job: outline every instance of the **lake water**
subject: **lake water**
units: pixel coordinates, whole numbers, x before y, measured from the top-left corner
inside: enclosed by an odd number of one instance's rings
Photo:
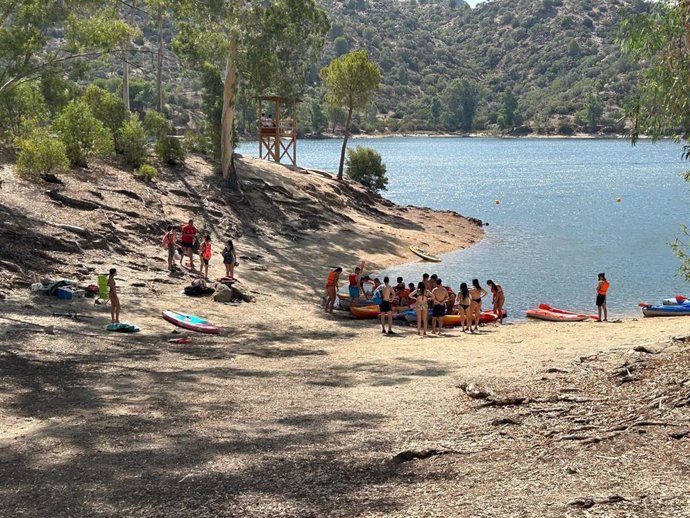
[[[525,309],[541,303],[580,310],[593,309],[597,273],[604,271],[611,282],[608,305],[612,317],[640,315],[637,305],[640,301],[659,302],[661,298],[679,293],[690,294],[690,286],[676,275],[679,262],[668,245],[679,233],[680,224],[689,224],[690,204],[689,185],[679,176],[689,165],[681,160],[681,146],[668,141],[655,144],[645,141],[633,147],[625,140],[446,138],[403,137],[353,140],[351,144],[371,147],[380,152],[387,167],[390,185],[386,196],[397,203],[453,210],[489,223],[484,240],[467,250],[445,254],[441,264],[413,263],[386,271],[391,277],[403,275],[406,282],[417,282],[425,272],[438,274],[456,290],[461,281],[492,279],[504,287],[510,316],[521,319]],[[337,170],[341,141],[298,141],[298,165],[327,170]],[[257,156],[258,143],[245,143],[237,152]]]

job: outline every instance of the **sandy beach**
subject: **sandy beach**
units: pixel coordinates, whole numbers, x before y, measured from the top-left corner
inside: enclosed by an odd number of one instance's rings
[[[382,336],[376,321],[356,321],[343,311],[327,316],[319,305],[326,274],[336,264],[348,270],[363,258],[375,269],[414,261],[408,245],[426,243],[435,254],[468,246],[482,238],[481,226],[458,215],[395,205],[339,183],[319,173],[264,165],[245,158],[241,163],[246,186],[240,211],[238,198],[221,207],[207,203],[221,191],[199,160],[190,159],[186,177],[161,179],[153,214],[145,214],[146,204],[129,195],[128,209],[146,220],[127,215],[130,234],[121,254],[82,247],[79,259],[53,264],[54,271],[89,279],[108,264],[117,265],[124,319],[143,328],[137,335],[108,334],[103,330],[109,319],[108,308],[88,300],[62,301],[32,294],[19,283],[25,272],[4,273],[16,285],[1,302],[0,335],[0,516],[240,516],[245,517],[414,516],[684,516],[688,508],[687,475],[690,470],[690,383],[688,379],[690,321],[686,318],[631,319],[613,323],[568,323],[524,322],[484,327],[477,336],[450,329],[443,337],[418,337],[414,328],[396,325],[397,336]],[[156,229],[134,231],[159,218],[184,221],[191,213],[219,241],[231,231],[241,258],[237,273],[240,288],[257,299],[255,303],[221,304],[180,294],[193,275],[168,276]],[[201,315],[222,328],[219,336],[179,333],[158,315],[166,308]],[[108,211],[70,212],[32,201],[43,221],[68,222],[98,232]],[[37,194],[38,188],[10,181],[0,194],[4,210],[20,213],[16,193]],[[82,179],[69,180],[63,195],[89,197]],[[145,201],[149,187],[127,184],[127,190]],[[74,320],[52,315],[67,310],[83,316]],[[211,264],[211,278],[222,274],[220,260]],[[190,345],[168,343],[182,336],[192,337]]]

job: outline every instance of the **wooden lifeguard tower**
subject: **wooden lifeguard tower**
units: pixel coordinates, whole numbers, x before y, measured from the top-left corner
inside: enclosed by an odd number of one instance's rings
[[[296,107],[297,103],[295,100],[289,101],[278,96],[259,97],[258,108],[259,150],[260,158],[280,163],[286,157],[292,165],[296,165],[296,151],[297,129]]]

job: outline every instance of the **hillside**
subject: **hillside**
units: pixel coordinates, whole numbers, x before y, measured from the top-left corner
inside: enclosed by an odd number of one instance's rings
[[[161,238],[168,223],[181,224],[193,217],[200,233],[212,235],[216,257],[209,272],[214,279],[224,270],[219,256],[224,240],[233,238],[242,257],[240,278],[251,283],[267,284],[297,294],[320,287],[332,264],[348,268],[365,257],[372,268],[417,260],[407,247],[422,244],[436,253],[463,248],[482,238],[481,222],[449,213],[411,207],[399,207],[353,182],[336,180],[331,174],[277,165],[249,158],[237,158],[243,193],[230,193],[208,160],[192,155],[182,166],[161,170],[153,183],[133,179],[131,172],[114,162],[98,162],[63,177],[60,184],[23,181],[12,174],[12,165],[0,163],[0,198],[1,238],[12,245],[0,249],[0,284],[5,288],[29,286],[33,274],[54,278],[69,278],[93,282],[96,275],[115,265],[125,279],[157,285],[179,284],[180,279],[167,272]],[[304,272],[303,263],[319,265]],[[186,271],[182,277],[195,277]]]
[[[319,0],[332,22],[321,60],[312,69],[300,112],[301,133],[319,133],[343,123],[344,113],[326,107],[318,70],[336,57],[351,50],[366,49],[383,72],[382,86],[368,109],[355,117],[353,132],[465,131],[560,134],[577,132],[620,133],[624,131],[622,104],[636,81],[637,67],[622,55],[615,40],[623,11],[644,9],[641,0],[491,0],[471,9],[463,0]],[[172,19],[164,29],[166,111],[180,129],[203,127],[204,113],[218,103],[197,75],[184,73],[170,45],[177,31]],[[154,71],[151,54],[155,47],[156,33],[148,17],[140,13],[135,20],[142,33],[133,41],[131,94],[133,107],[142,111],[154,106]],[[114,58],[106,67],[96,62],[84,79],[99,79],[99,84],[115,92],[120,88],[120,63]],[[256,105],[239,92],[237,125],[242,134],[255,132]],[[507,107],[506,95],[514,101],[513,109]]]
[[[538,132],[568,132],[585,127],[587,120],[583,110],[589,95],[604,108],[594,130],[618,131],[622,129],[620,107],[634,81],[636,70],[621,54],[615,40],[622,11],[642,4],[633,0],[551,0],[529,1],[494,0],[480,4],[473,9],[447,2],[402,2],[390,0],[351,3],[323,0],[333,24],[321,65],[326,63],[345,48],[367,50],[383,71],[384,83],[374,103],[380,114],[378,119],[363,117],[362,128],[385,127],[392,131],[455,130],[459,124],[452,119],[453,80],[466,80],[478,86],[477,109],[472,125],[473,130],[484,130],[499,122],[502,94],[511,89],[518,101],[517,114],[526,126]]]

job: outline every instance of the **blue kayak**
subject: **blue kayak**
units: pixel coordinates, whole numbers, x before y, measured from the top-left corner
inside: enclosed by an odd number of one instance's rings
[[[674,316],[690,316],[690,302],[684,302],[686,303],[671,305],[650,305],[642,308],[642,312],[645,317]]]

